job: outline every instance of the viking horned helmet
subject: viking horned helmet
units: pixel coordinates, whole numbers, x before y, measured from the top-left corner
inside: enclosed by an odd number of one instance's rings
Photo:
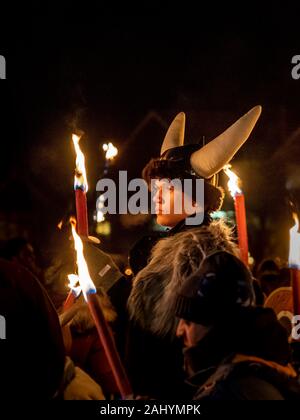
[[[159,161],[167,161],[180,164],[184,171],[194,175],[208,180],[218,173],[225,165],[229,163],[236,153],[249,137],[261,113],[262,108],[258,105],[253,108],[239,119],[220,135],[202,147],[198,144],[184,145],[185,119],[185,114],[182,112],[177,115],[171,124],[164,139],[161,149]]]

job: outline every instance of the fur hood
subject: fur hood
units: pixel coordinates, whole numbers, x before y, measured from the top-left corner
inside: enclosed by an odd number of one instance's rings
[[[131,294],[128,303],[130,317],[138,323],[143,328],[161,336],[170,335],[174,337],[178,321],[175,316],[175,303],[178,291],[186,279],[198,269],[202,261],[209,253],[219,250],[225,250],[238,255],[238,250],[232,239],[232,231],[222,220],[204,226],[199,226],[182,231],[161,240],[153,247],[148,265],[138,273],[134,280]]]

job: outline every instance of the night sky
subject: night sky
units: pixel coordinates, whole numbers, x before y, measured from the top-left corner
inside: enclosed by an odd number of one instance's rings
[[[246,145],[237,158],[237,167],[245,161],[250,165],[260,162],[259,184],[264,182],[263,165],[300,124],[300,80],[292,80],[291,73],[293,56],[300,53],[298,10],[287,6],[273,6],[263,11],[248,2],[224,12],[215,2],[207,12],[203,7],[196,11],[187,6],[176,7],[171,4],[163,10],[154,6],[146,10],[123,14],[121,10],[109,10],[101,5],[97,7],[51,5],[46,8],[27,6],[1,13],[0,52],[7,60],[7,80],[0,80],[1,108],[1,146],[0,163],[2,168],[0,213],[3,226],[12,213],[18,213],[15,220],[26,225],[26,232],[37,237],[39,232],[46,232],[69,211],[71,207],[74,158],[70,142],[72,128],[80,128],[86,132],[85,144],[81,146],[86,153],[92,185],[100,176],[103,164],[98,145],[111,138],[119,147],[121,170],[135,165],[134,150],[138,150],[140,166],[149,155],[158,155],[161,138],[152,138],[152,132],[163,136],[165,127],[180,110],[187,113],[187,141],[199,141],[203,135],[209,140],[218,134],[254,105],[262,104],[264,111],[255,133],[253,142]],[[126,143],[137,126],[151,110],[165,123],[155,129],[151,124],[143,130],[144,142],[135,148],[134,144],[121,155]],[[267,211],[268,205],[264,197],[270,177],[261,193],[265,200],[253,196],[247,199],[252,211]],[[260,194],[259,189],[252,185],[247,188],[253,194]],[[253,178],[249,168],[245,175],[246,181]],[[1,232],[1,240],[13,234]],[[285,198],[279,198],[283,203],[278,212],[286,205]],[[23,223],[21,214],[28,212]],[[269,176],[273,174],[269,167]]]

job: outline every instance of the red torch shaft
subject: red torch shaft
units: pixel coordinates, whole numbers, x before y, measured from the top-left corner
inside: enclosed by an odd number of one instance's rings
[[[248,266],[248,242],[247,229],[246,216],[245,203],[244,194],[236,194],[234,198],[235,210],[236,216],[236,220],[238,236],[239,247],[242,261]]]
[[[67,311],[72,306],[75,301],[75,297],[73,292],[71,291],[73,290],[70,290],[66,299],[63,305],[63,312]]]
[[[300,315],[300,270],[296,268],[291,268],[292,287],[293,293],[294,314],[294,316],[299,315]]]
[[[87,301],[88,305],[96,326],[99,337],[104,349],[108,362],[110,366],[121,395],[123,399],[124,399],[133,393],[125,371],[116,348],[115,342],[111,332],[109,328],[98,300],[96,294],[89,294],[87,297]]]
[[[88,222],[87,205],[86,192],[79,188],[75,190],[76,207],[77,221],[77,231],[80,236],[88,237]]]

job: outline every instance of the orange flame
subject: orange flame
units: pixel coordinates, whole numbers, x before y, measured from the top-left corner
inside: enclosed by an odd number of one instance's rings
[[[293,218],[295,222],[295,224],[290,230],[290,238],[289,259],[289,265],[290,267],[300,269],[300,240],[299,225],[299,221],[298,217],[296,213],[293,213]]]
[[[128,267],[127,269],[126,267],[125,273],[128,277],[129,276],[133,274],[132,270],[130,270],[132,269]]]
[[[108,160],[113,160],[116,155],[117,157],[118,151],[118,149],[110,142],[107,144],[103,144],[103,149],[106,153],[105,154],[105,158]]]
[[[231,195],[234,198],[237,194],[241,194],[243,192],[242,191],[239,187],[240,181],[239,177],[230,169],[232,165],[228,164],[223,167],[223,170],[229,179],[228,183],[227,185]]]
[[[82,241],[80,237],[76,231],[76,223],[75,219],[71,218],[70,221],[72,229],[72,233],[77,257],[77,264],[78,274],[76,277],[79,282],[82,291],[85,299],[87,302],[87,295],[92,293],[96,293],[96,288],[90,276],[88,268],[83,252],[83,245]],[[71,278],[74,280],[74,277]]]
[[[79,146],[79,142],[81,137],[75,134],[72,134],[72,140],[74,145],[76,156],[76,160],[75,181],[75,190],[77,186],[78,187],[84,187],[85,192],[89,191],[88,190],[88,187],[86,171],[85,166],[85,158]]]

